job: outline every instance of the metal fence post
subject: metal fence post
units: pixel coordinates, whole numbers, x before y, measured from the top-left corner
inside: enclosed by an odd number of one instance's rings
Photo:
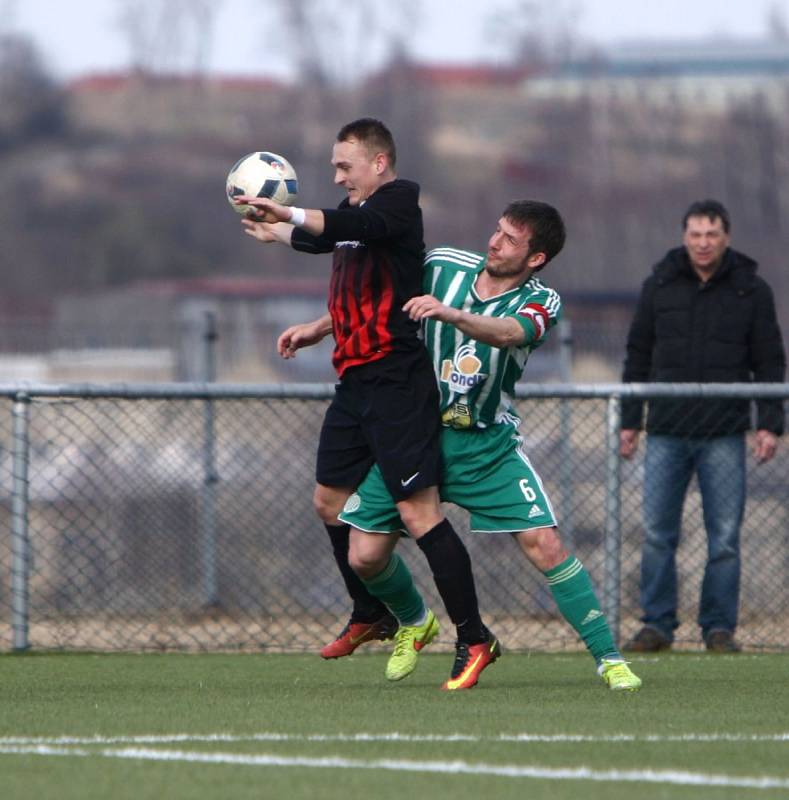
[[[29,568],[30,560],[28,531],[29,509],[29,433],[30,399],[23,391],[16,395],[12,409],[13,429],[12,476],[12,543],[11,592],[13,644],[14,651],[23,651],[29,649]]]
[[[562,454],[560,466],[561,494],[560,523],[563,536],[568,546],[572,547],[574,543],[573,504],[574,489],[572,428],[572,399],[563,396],[559,399],[560,409],[560,438]],[[572,380],[572,327],[569,320],[562,320],[559,325],[560,343],[559,366],[562,383],[569,384]]]
[[[216,490],[218,479],[215,460],[215,421],[213,400],[209,398],[204,401],[203,481],[200,526],[200,548],[202,567],[202,594],[204,606],[213,607],[218,604],[217,573],[216,555],[217,551],[216,534]],[[203,335],[203,379],[207,384],[216,380],[216,364],[215,349],[218,336],[215,313],[208,311],[205,315],[205,325]]]
[[[620,593],[621,555],[621,464],[619,452],[619,445],[621,421],[621,396],[616,393],[608,397],[607,409],[606,464],[606,482],[604,560],[603,610],[606,615],[615,642],[619,643],[620,633]]]

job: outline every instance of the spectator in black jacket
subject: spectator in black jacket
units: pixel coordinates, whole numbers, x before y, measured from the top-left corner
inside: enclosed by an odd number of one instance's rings
[[[698,621],[707,650],[734,653],[740,649],[734,638],[738,611],[740,571],[739,533],[745,504],[745,432],[751,426],[749,400],[660,398],[648,403],[643,509],[646,536],[642,553],[640,596],[644,626],[624,648],[641,652],[669,649],[678,624],[676,555],[685,493],[694,471],[698,478],[708,543],[708,556],[702,585]],[[715,200],[693,202],[683,218],[683,247],[670,250],[643,285],[638,305],[629,333],[623,377],[624,382],[782,382],[785,376],[785,356],[771,289],[757,274],[757,262],[729,247],[730,218],[725,207]],[[771,460],[784,427],[783,402],[779,400],[757,400],[757,421],[752,452],[758,464]],[[633,398],[623,403],[620,455],[628,459],[636,452],[642,420],[642,401]]]

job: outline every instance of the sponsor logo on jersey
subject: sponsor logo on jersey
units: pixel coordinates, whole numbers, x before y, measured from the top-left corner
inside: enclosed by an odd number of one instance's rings
[[[348,240],[346,241],[340,241],[335,243],[335,248],[344,247],[357,248],[365,246],[363,242],[358,241]]]
[[[482,363],[475,353],[475,347],[471,342],[461,346],[455,353],[453,359],[446,359],[442,362],[441,373],[441,381],[447,384],[451,391],[462,394],[466,394],[475,386],[483,381],[488,376],[481,372]]]

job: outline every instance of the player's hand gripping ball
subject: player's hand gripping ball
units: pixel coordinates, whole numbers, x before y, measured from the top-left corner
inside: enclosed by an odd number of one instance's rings
[[[289,206],[294,205],[298,192],[298,179],[294,168],[283,156],[270,152],[262,151],[248,154],[239,160],[229,172],[226,183],[226,195],[231,207],[238,213],[244,215],[253,210],[249,205],[235,203],[234,198],[243,195],[269,198],[278,203]]]

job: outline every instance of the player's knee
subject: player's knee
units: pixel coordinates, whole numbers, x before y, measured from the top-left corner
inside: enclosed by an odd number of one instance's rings
[[[401,514],[401,519],[407,531],[414,537],[419,538],[437,526],[444,518],[440,513],[423,513]]]
[[[313,496],[313,507],[317,516],[326,524],[330,524],[336,519],[336,515],[332,518],[329,505],[317,489]]]
[[[543,571],[554,568],[566,560],[569,554],[562,542],[557,529],[553,527],[520,532],[517,537],[524,553],[534,566]]]
[[[386,560],[379,554],[369,552],[351,547],[348,556],[348,562],[354,572],[362,579],[369,579],[382,572],[386,565]]]
[[[317,515],[324,524],[334,525],[338,524],[337,515],[341,512],[347,497],[335,491],[328,490],[324,487],[319,485],[316,488],[313,495],[313,507]]]
[[[444,516],[441,511],[437,493],[426,491],[419,495],[397,503],[397,508],[404,526],[412,536],[419,537],[431,530],[443,520]]]
[[[547,542],[541,550],[539,556],[541,563],[539,568],[543,571],[555,568],[565,561],[569,556],[568,552],[563,546],[559,540]]]

